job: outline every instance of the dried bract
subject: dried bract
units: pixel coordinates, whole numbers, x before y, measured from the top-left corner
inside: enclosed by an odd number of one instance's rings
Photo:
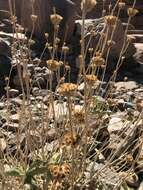
[[[63,18],[63,17],[58,14],[54,14],[50,15],[50,18],[53,25],[59,25]]]
[[[130,17],[134,17],[139,11],[137,9],[133,8],[128,8],[127,12],[129,16]]]
[[[78,87],[78,85],[77,84],[69,83],[62,83],[64,84],[60,85],[61,86],[57,89],[58,93],[64,96],[74,96],[76,91],[77,91]]]
[[[48,68],[52,71],[57,71],[58,69],[61,65],[61,63],[55,60],[51,59],[52,60],[48,60],[47,63]]]

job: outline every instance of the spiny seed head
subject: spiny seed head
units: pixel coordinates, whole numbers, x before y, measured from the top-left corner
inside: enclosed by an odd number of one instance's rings
[[[32,22],[35,23],[36,23],[36,22],[38,18],[38,16],[33,14],[32,13],[31,18]]]
[[[70,165],[66,163],[65,163],[61,165],[62,171],[65,176],[69,174],[71,169]]]
[[[137,9],[133,8],[128,8],[127,12],[129,16],[130,17],[134,17],[139,11]]]
[[[50,15],[50,18],[53,25],[59,25],[63,18],[63,17],[58,14],[54,14]]]
[[[47,65],[50,70],[53,71],[57,71],[60,66],[61,66],[60,62],[59,62],[55,60],[51,59],[47,61]]]
[[[100,66],[105,64],[105,59],[99,55],[98,55],[94,57],[93,57],[91,61],[91,67],[95,67]]]
[[[62,83],[58,89],[57,88],[58,93],[64,96],[74,96],[74,95],[78,88],[78,85],[77,84],[69,83],[63,83],[63,85]]]
[[[88,85],[93,85],[97,80],[97,76],[90,74],[92,75],[86,75],[86,81]]]
[[[107,25],[108,26],[114,26],[115,25],[117,21],[117,17],[116,16],[108,15],[109,16],[105,16],[105,22]]]
[[[77,144],[78,139],[78,135],[74,132],[73,133],[69,132],[65,133],[67,134],[64,134],[62,142],[62,146],[65,147],[73,146]]]
[[[61,178],[65,177],[69,174],[71,169],[69,164],[65,163],[61,165],[53,165],[49,166],[50,171],[53,176],[53,177],[57,178]]]
[[[57,178],[60,174],[60,167],[57,165],[53,165],[49,167],[50,171],[54,178],[55,176]]]
[[[96,0],[82,0],[81,3],[81,10],[84,11],[89,12],[96,6],[97,2]]]

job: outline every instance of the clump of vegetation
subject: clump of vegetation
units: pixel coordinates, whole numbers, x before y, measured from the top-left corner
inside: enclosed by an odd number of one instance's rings
[[[108,57],[112,46],[115,44],[113,38],[115,30],[120,14],[121,9],[125,6],[125,2],[118,0],[109,14],[104,17],[104,20],[106,29],[104,33],[101,33],[96,48],[90,47],[90,41],[95,33],[91,28],[90,34],[89,43],[85,43],[85,21],[87,13],[96,6],[96,0],[81,0],[81,7],[82,13],[81,38],[80,42],[81,50],[78,58],[80,66],[78,76],[77,83],[72,82],[70,76],[72,67],[66,61],[70,48],[66,43],[66,41],[62,42],[62,47],[59,47],[60,41],[58,34],[62,17],[56,13],[56,9],[50,17],[54,32],[53,43],[49,44],[48,33],[45,34],[46,41],[45,46],[37,65],[41,63],[45,52],[48,51],[50,56],[46,62],[50,74],[47,79],[46,92],[48,97],[46,100],[38,98],[32,99],[31,94],[42,91],[39,82],[38,84],[39,88],[32,87],[34,79],[28,69],[28,64],[35,64],[30,55],[31,51],[30,48],[33,43],[32,35],[27,39],[18,39],[18,33],[24,30],[21,26],[17,25],[17,19],[11,12],[11,21],[13,25],[13,31],[17,34],[17,38],[13,40],[12,47],[12,59],[15,60],[18,74],[18,78],[22,93],[21,97],[22,103],[16,110],[20,118],[18,124],[18,128],[15,129],[15,151],[11,151],[12,147],[9,146],[9,139],[4,137],[7,148],[3,148],[4,143],[0,143],[0,169],[0,186],[2,190],[10,189],[53,190],[99,189],[99,190],[114,189],[129,189],[130,184],[136,184],[138,180],[138,161],[141,160],[140,155],[140,151],[142,147],[142,112],[143,108],[141,100],[136,103],[138,114],[136,115],[129,110],[125,114],[122,128],[116,131],[116,137],[112,138],[108,128],[109,122],[112,114],[119,110],[119,106],[112,96],[112,93],[116,90],[114,86],[116,79],[117,73],[123,62],[124,58],[124,54],[129,44],[127,33],[131,18],[137,13],[135,6],[136,0],[133,1],[133,6],[128,9],[128,23],[125,30],[124,41],[116,67],[105,87],[105,92],[101,94],[101,89],[104,82],[107,66]],[[8,132],[11,121],[11,99],[9,95],[10,90],[9,83],[9,78],[6,78],[6,101],[7,112],[4,113],[8,124],[7,130]],[[37,15],[32,14],[33,33],[38,17]],[[89,64],[85,65],[88,52],[90,56]],[[54,138],[49,135],[50,130],[54,130]],[[118,6],[118,14],[114,15],[115,10]],[[82,83],[84,85],[83,90],[79,90]],[[59,53],[60,48],[61,60],[58,55]],[[109,31],[111,31],[111,35],[109,40]],[[24,141],[20,139],[24,136]],[[104,99],[100,96],[104,95]]]

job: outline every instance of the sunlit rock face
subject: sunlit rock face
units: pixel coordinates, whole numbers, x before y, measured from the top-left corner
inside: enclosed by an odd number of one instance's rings
[[[10,10],[17,16],[18,20],[18,21],[23,27],[28,29],[29,32],[33,31],[33,24],[31,20],[31,14],[37,15],[38,17],[37,21],[34,27],[34,34],[39,38],[43,37],[45,32],[49,32],[51,35],[53,28],[51,25],[50,19],[50,15],[53,14],[53,7],[55,7],[57,13],[59,13],[63,18],[59,32],[61,39],[62,37],[63,39],[66,34],[66,39],[69,39],[73,32],[74,28],[74,24],[76,17],[76,13],[75,6],[73,2],[69,0],[34,0],[36,1],[28,0],[12,0],[12,5],[13,6],[9,5],[8,0],[0,0],[0,9],[2,10],[6,10],[11,12]],[[4,11],[0,11],[0,19],[6,18],[10,15],[8,12]],[[52,36],[49,37],[52,38]]]

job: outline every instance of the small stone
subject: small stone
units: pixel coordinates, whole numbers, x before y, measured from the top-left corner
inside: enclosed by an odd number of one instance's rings
[[[19,124],[17,123],[5,123],[2,127],[4,130],[14,132],[14,133],[18,131],[19,127]]]
[[[48,142],[54,141],[57,137],[57,134],[56,129],[52,128],[49,130],[48,131],[46,135],[47,135],[47,138]]]
[[[18,115],[20,114],[16,114],[12,115],[9,117],[10,121],[14,122],[15,123],[19,123],[20,116]]]
[[[136,82],[134,81],[129,81],[127,82],[116,82],[115,84],[116,90],[122,90],[120,89],[131,90],[136,89],[138,87]]]
[[[11,103],[19,107],[23,104],[22,98],[21,100],[19,97],[17,97],[12,99],[11,98]]]
[[[4,138],[0,138],[0,152],[4,152],[5,148],[6,150],[7,145],[6,140]]]
[[[10,89],[9,92],[9,97],[12,98],[17,97],[19,94],[19,90],[14,89]]]
[[[3,109],[5,106],[4,102],[0,102],[0,110],[4,110]]]

